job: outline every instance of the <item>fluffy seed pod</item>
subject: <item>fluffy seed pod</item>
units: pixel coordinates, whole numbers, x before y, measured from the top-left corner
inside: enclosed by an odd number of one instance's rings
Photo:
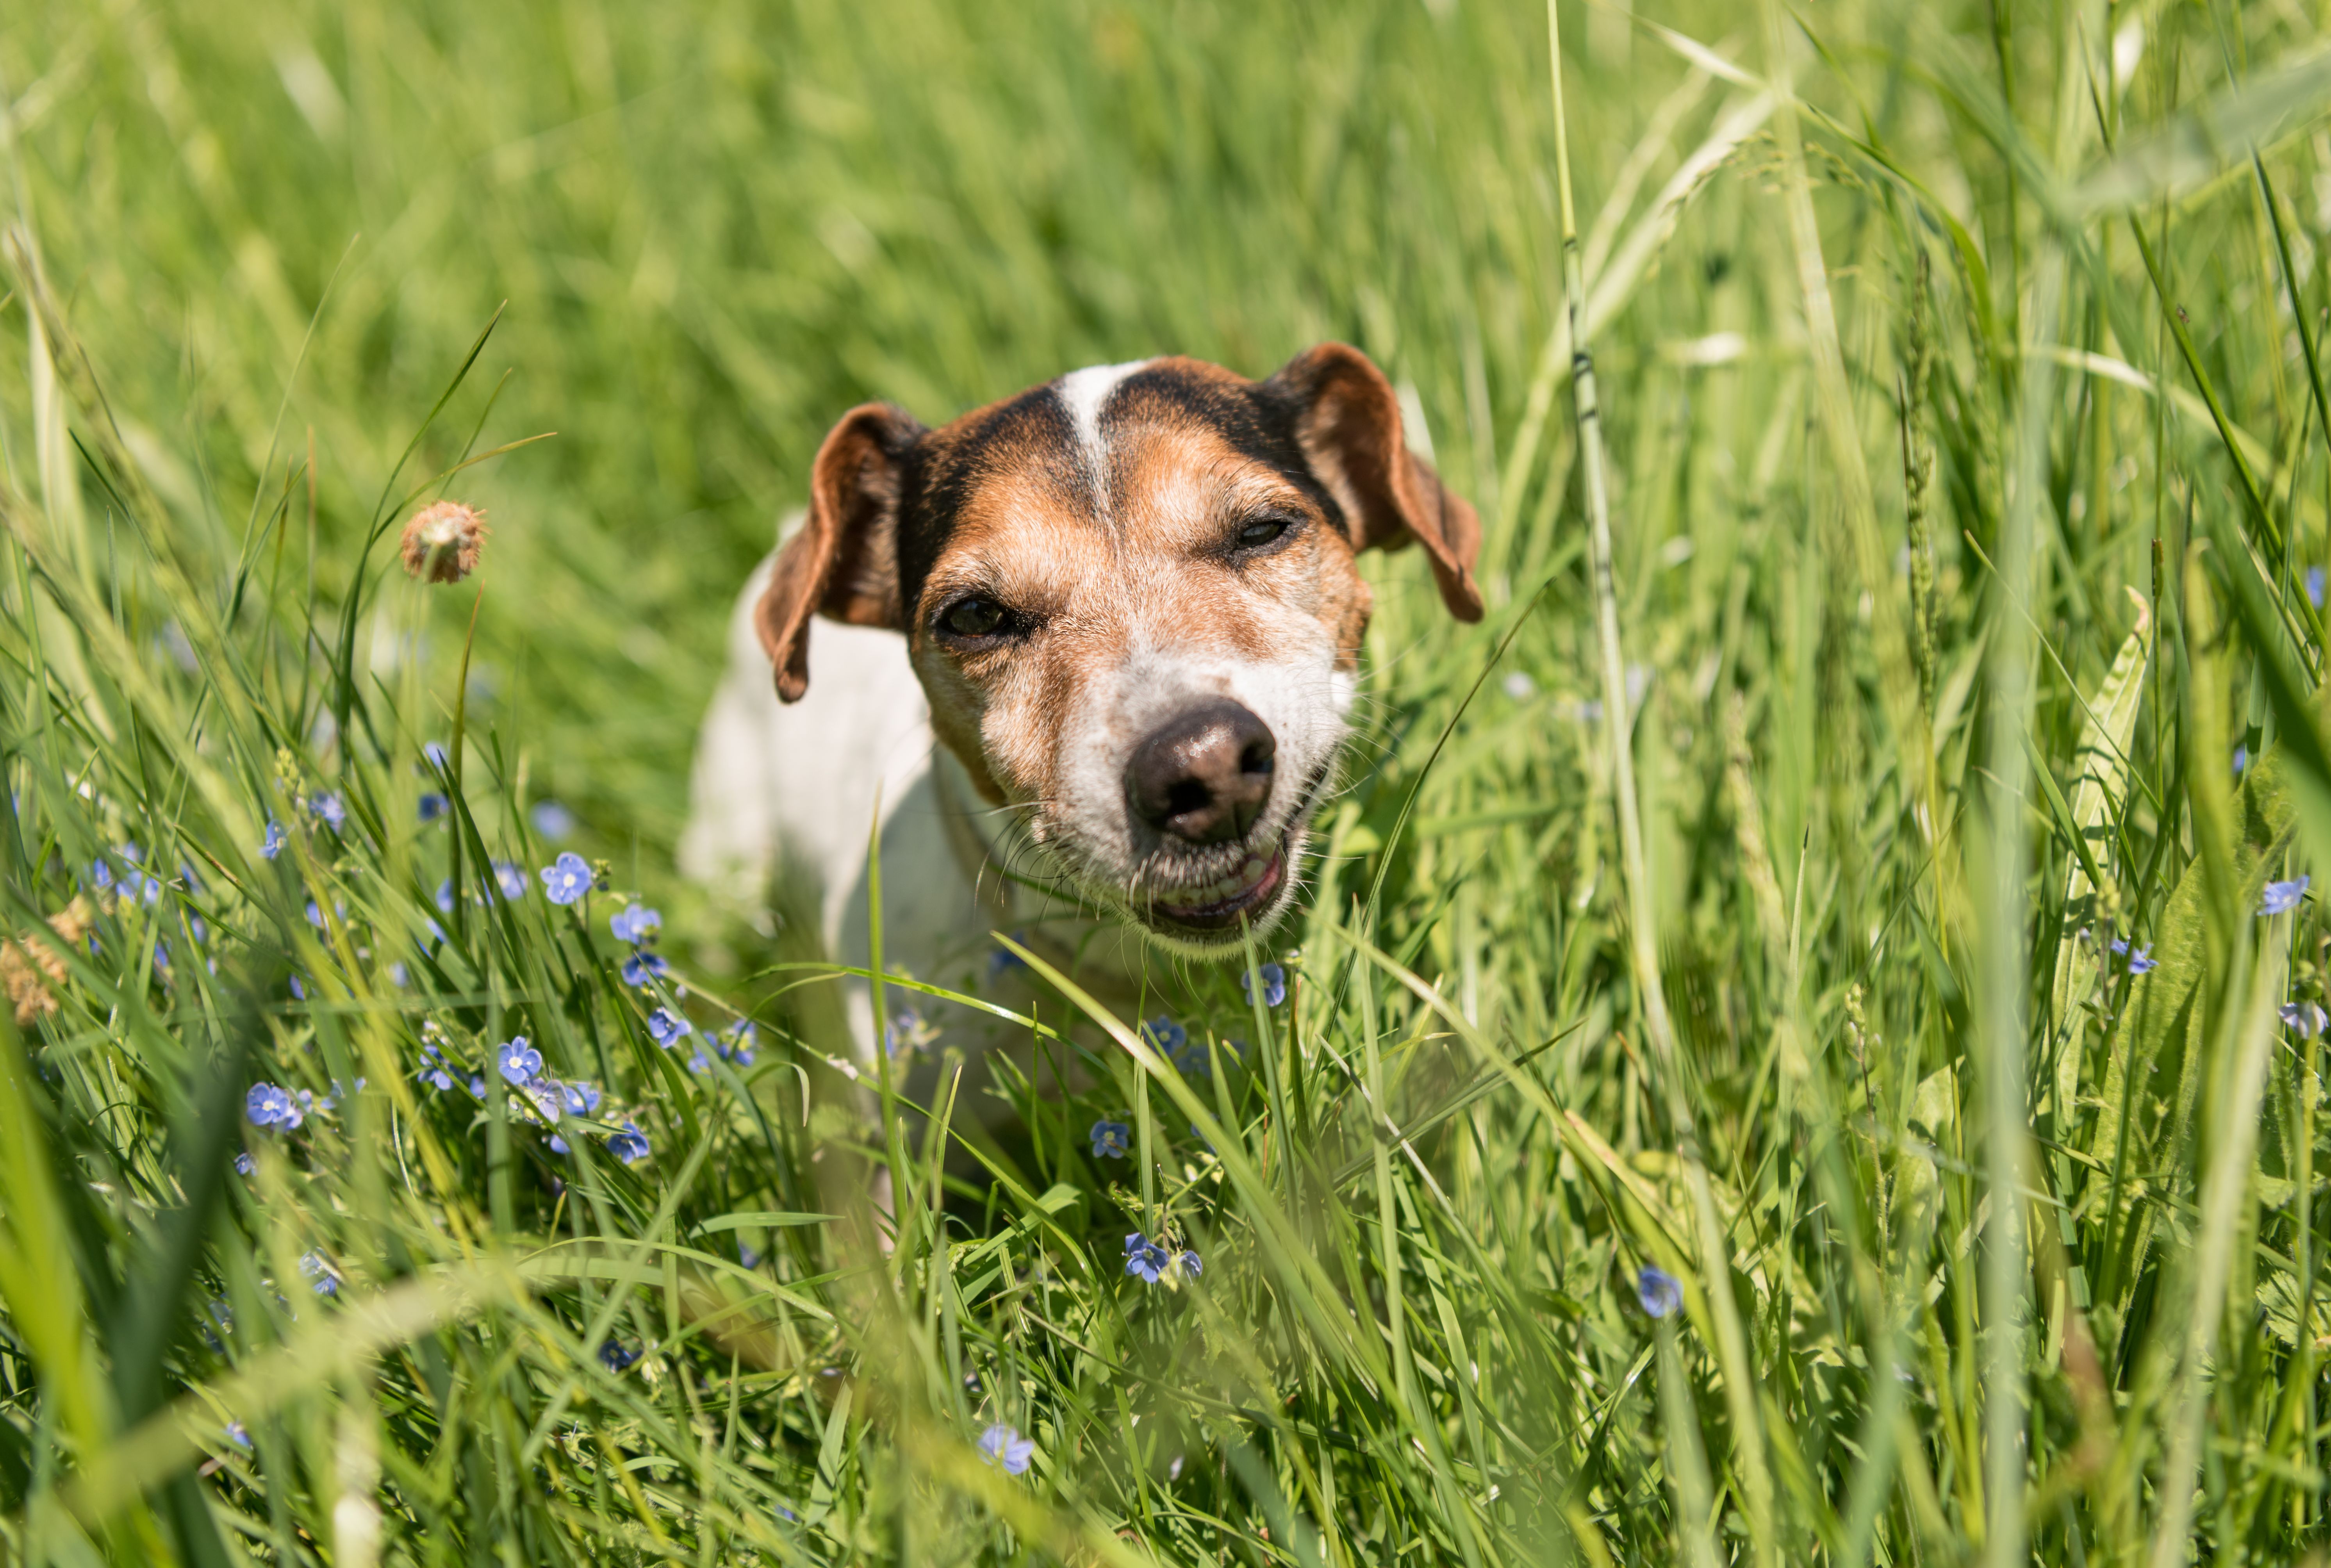
[[[444,584],[457,583],[475,570],[489,530],[481,512],[457,502],[441,501],[414,515],[402,533],[401,555],[408,573],[418,580]]]

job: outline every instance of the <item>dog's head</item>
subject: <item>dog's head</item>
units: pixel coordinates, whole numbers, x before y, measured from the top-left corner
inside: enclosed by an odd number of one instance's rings
[[[1396,395],[1378,369],[1356,349],[1331,343],[1309,350],[1261,383],[1182,357],[1082,370],[928,431],[898,407],[869,404],[844,416],[817,452],[806,522],[781,553],[757,618],[783,699],[797,700],[807,688],[809,622],[816,614],[904,632],[937,730],[990,802],[1023,811],[1027,832],[1080,896],[1118,910],[1173,947],[1197,954],[1234,950],[1242,925],[1261,932],[1289,906],[1311,813],[1335,769],[1372,600],[1355,566],[1357,550],[1422,544],[1449,612],[1473,622],[1483,607],[1470,572],[1479,540],[1476,514],[1406,448]]]

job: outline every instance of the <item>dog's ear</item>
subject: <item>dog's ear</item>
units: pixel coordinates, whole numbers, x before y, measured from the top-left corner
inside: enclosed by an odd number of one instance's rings
[[[806,519],[780,552],[756,613],[756,627],[775,670],[777,696],[787,704],[801,699],[808,684],[807,647],[810,620],[818,613],[852,624],[899,628],[904,617],[899,603],[896,534],[904,465],[926,429],[904,411],[890,404],[868,404],[850,411],[827,434],[814,460]]]
[[[1470,504],[1445,488],[1431,465],[1407,450],[1397,395],[1384,375],[1364,354],[1345,344],[1327,342],[1297,356],[1263,385],[1292,411],[1294,438],[1314,474],[1343,509],[1355,548],[1398,548],[1413,541],[1424,546],[1443,602],[1453,617],[1470,622],[1481,619],[1484,603],[1470,572],[1479,552],[1479,519]]]

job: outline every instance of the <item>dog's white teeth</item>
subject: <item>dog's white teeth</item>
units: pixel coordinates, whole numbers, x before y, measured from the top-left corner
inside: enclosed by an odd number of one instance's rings
[[[1188,909],[1204,908],[1227,902],[1252,889],[1263,880],[1275,860],[1275,855],[1250,853],[1233,870],[1209,882],[1158,897],[1156,903],[1168,909]]]

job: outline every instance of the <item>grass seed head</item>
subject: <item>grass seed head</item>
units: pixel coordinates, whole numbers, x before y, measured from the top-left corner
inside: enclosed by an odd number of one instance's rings
[[[454,501],[440,501],[418,512],[407,522],[401,537],[401,556],[409,574],[420,581],[445,584],[458,583],[476,569],[489,530],[481,511]]]

